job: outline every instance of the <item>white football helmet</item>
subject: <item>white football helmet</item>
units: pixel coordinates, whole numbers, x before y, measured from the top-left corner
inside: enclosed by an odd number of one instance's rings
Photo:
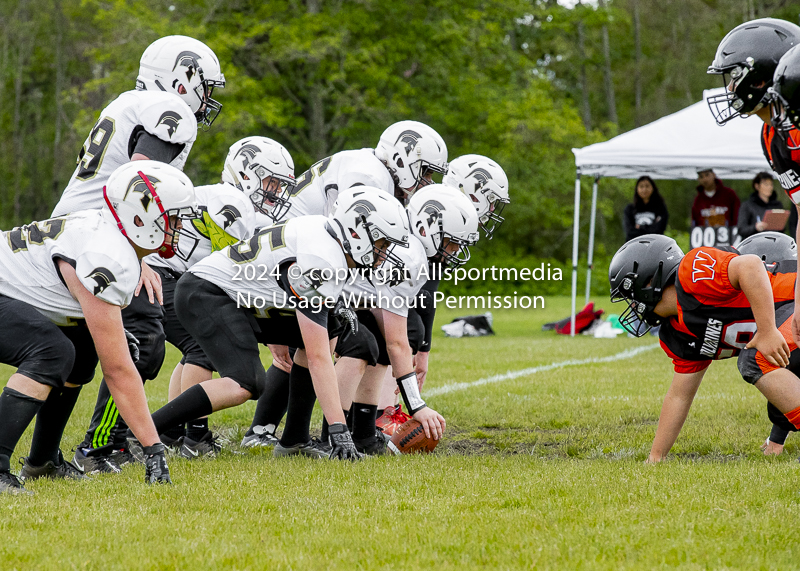
[[[294,166],[291,155],[283,145],[269,138],[255,136],[240,140],[232,145],[226,158],[222,175],[222,180],[237,187],[250,199],[256,210],[270,217],[273,221],[278,222],[288,213],[291,204],[288,199],[295,185]]]
[[[475,208],[480,221],[480,226],[488,239],[492,239],[494,233],[505,220],[501,215],[506,204],[510,204],[508,179],[502,168],[496,162],[484,156],[471,154],[456,158],[449,164],[447,172],[442,180],[444,184],[460,190],[470,199]]]
[[[385,192],[373,187],[357,186],[342,192],[338,195],[331,218],[334,232],[341,243],[345,253],[350,255],[358,267],[381,268],[384,274],[403,275],[403,261],[391,251],[396,247],[408,247],[409,232],[408,219],[402,206],[395,198]],[[384,244],[375,245],[381,239],[385,240]]]
[[[452,268],[464,265],[470,258],[469,246],[474,245],[479,239],[477,214],[469,199],[456,189],[442,184],[434,184],[421,189],[410,199],[407,209],[411,231],[423,244],[428,258],[447,267]]]
[[[185,174],[175,167],[157,161],[143,160],[126,163],[115,170],[110,176],[103,190],[106,216],[113,220],[124,235],[137,246],[147,250],[155,250],[162,258],[169,258],[175,255],[184,260],[188,260],[198,243],[198,238],[180,228],[178,221],[197,218],[201,215],[197,206],[193,184]]]
[[[140,60],[139,74],[136,81],[136,88],[140,90],[157,90],[175,93],[184,100],[194,113],[199,125],[203,125],[206,129],[211,126],[223,106],[212,98],[214,87],[225,88],[225,81],[217,56],[205,43],[190,37],[174,35],[160,38],[147,47]]]
[[[376,156],[385,164],[392,175],[397,187],[409,197],[420,188],[430,183],[426,178],[434,172],[444,174],[447,168],[447,147],[441,136],[432,128],[422,123],[414,121],[401,121],[392,125],[384,131],[375,150]]]

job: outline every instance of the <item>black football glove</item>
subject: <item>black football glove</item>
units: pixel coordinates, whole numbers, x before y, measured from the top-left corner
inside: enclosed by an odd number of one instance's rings
[[[349,326],[352,334],[357,335],[359,328],[359,321],[356,312],[352,309],[346,306],[344,298],[340,297],[337,301],[333,309],[334,315],[341,320],[345,321]]]
[[[140,341],[131,333],[127,330],[124,330],[125,335],[131,357],[134,363],[138,362],[140,354],[140,348],[139,350]]]
[[[328,429],[329,433],[329,442],[332,448],[330,459],[353,460],[357,460],[362,458],[364,455],[358,452],[354,444],[350,433],[346,425],[341,423],[330,424]]]
[[[149,484],[172,484],[165,456],[165,445],[159,442],[151,446],[143,447],[144,461],[146,469],[145,482]]]

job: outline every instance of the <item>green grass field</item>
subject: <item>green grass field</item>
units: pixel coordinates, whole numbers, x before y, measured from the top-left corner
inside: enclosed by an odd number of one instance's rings
[[[790,569],[800,567],[790,523],[800,512],[796,437],[790,437],[783,457],[765,458],[758,449],[769,431],[764,398],[739,377],[734,359],[711,366],[670,460],[657,466],[644,465],[655,430],[662,398],[671,379],[671,363],[651,338],[571,339],[540,331],[542,323],[563,317],[569,311],[566,298],[549,298],[546,310],[495,311],[495,338],[447,339],[436,333],[427,389],[435,394],[426,400],[449,421],[446,437],[434,455],[373,458],[356,464],[296,459],[275,460],[268,451],[226,452],[216,460],[190,462],[173,457],[170,466],[175,486],[146,487],[141,466],[127,466],[122,475],[94,477],[91,482],[32,482],[35,497],[0,497],[0,569],[455,569],[650,569],[676,567],[691,569]],[[66,457],[83,436],[97,392],[97,381],[84,390],[61,445]],[[448,386],[533,367],[612,356],[634,348],[642,351],[631,358],[550,368],[511,379],[447,390]],[[212,415],[211,424],[237,444],[250,422],[255,403]],[[179,356],[171,346],[160,378],[146,385],[152,411],[166,402],[168,376]],[[439,325],[467,311],[439,311]],[[28,453],[30,430],[16,452]],[[12,369],[2,367],[0,377],[5,382]]]

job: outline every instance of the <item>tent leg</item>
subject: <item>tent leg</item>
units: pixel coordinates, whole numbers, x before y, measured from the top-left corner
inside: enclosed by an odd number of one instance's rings
[[[593,255],[595,232],[596,210],[597,196],[599,176],[594,179],[592,193],[591,214],[589,235],[588,258],[588,263],[586,289],[585,304],[589,303],[591,284],[591,279],[593,268]]]
[[[581,176],[579,169],[576,173],[574,207],[573,240],[572,271],[571,314],[570,320],[571,328],[571,336],[575,336],[576,305],[577,289],[578,255],[580,204]]]

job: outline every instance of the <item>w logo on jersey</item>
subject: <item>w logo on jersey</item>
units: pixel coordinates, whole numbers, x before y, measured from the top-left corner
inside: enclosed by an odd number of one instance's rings
[[[168,132],[170,139],[176,130],[177,130],[181,117],[179,113],[172,111],[165,111],[161,116],[156,124],[156,128],[162,124],[166,125]]]
[[[104,267],[99,267],[94,269],[92,273],[87,276],[87,278],[93,279],[96,284],[93,290],[93,295],[97,296],[100,292],[101,293],[111,285],[111,283],[117,281],[113,273],[108,269]]]
[[[418,143],[418,142],[421,137],[421,135],[411,130],[406,130],[401,133],[398,137],[395,144],[402,142],[406,144],[405,151],[408,156]]]
[[[141,203],[146,213],[149,206],[153,199],[150,189],[146,181],[141,177],[143,176],[137,174],[130,182],[122,200],[126,200],[130,192],[138,192],[142,194]],[[160,182],[160,180],[152,176],[147,179],[153,187]]]
[[[696,255],[692,266],[693,270],[692,275],[692,281],[695,283],[702,280],[713,280],[715,276],[715,272],[714,268],[717,262],[713,257],[700,249]]]

